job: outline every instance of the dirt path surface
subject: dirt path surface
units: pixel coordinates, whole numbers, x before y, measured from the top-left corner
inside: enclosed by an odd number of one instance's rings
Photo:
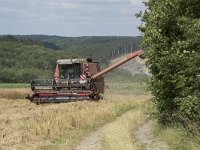
[[[163,142],[158,140],[159,139],[155,139],[152,134],[152,126],[153,122],[152,121],[148,121],[148,122],[144,124],[144,125],[140,127],[136,133],[136,136],[139,141],[144,144],[145,144],[147,150],[167,150],[169,149],[168,145],[165,145],[167,144]]]
[[[103,129],[105,127],[101,127],[103,128],[100,128],[96,131],[91,134],[82,141],[76,148],[76,150],[101,150],[101,140]]]
[[[148,121],[148,122],[141,126],[136,133],[136,137],[139,141],[145,145],[147,150],[167,150],[169,149],[167,144],[154,138],[152,134],[152,126],[153,122],[152,121]],[[88,137],[84,138],[84,140],[74,149],[77,150],[101,150],[101,140],[104,134],[105,129],[109,127],[110,124],[115,122],[122,117],[128,113],[130,112],[127,112],[124,114],[116,120],[113,122],[109,123],[102,127],[97,130],[89,135]]]
[[[115,122],[122,117],[128,114],[130,111],[127,112],[123,114],[123,115],[119,117],[114,121],[107,124],[102,127],[101,127],[97,130],[89,135],[88,137],[84,138],[82,142],[74,149],[77,150],[101,150],[101,141],[104,134],[105,129],[109,127],[111,124]]]

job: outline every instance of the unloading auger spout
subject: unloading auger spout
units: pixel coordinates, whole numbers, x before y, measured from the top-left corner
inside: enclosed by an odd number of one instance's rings
[[[93,80],[98,78],[104,75],[109,72],[125,63],[138,56],[139,56],[145,52],[143,50],[139,50],[135,52],[130,54],[126,57],[119,61],[120,62],[115,63],[107,68],[104,69],[91,77]]]

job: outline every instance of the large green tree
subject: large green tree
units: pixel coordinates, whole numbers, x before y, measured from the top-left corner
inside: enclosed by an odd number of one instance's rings
[[[149,0],[145,2],[146,10],[138,15],[142,18],[143,23],[140,28],[143,34],[143,45],[145,49],[147,49],[148,64],[152,73],[151,86],[152,93],[155,97],[154,101],[157,107],[159,121],[164,124],[169,123],[174,119],[185,122],[200,124],[200,59],[200,0]]]

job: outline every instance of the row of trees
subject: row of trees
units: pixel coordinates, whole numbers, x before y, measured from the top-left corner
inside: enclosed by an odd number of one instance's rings
[[[108,64],[109,60],[119,56],[136,50],[139,49],[141,41],[141,37],[114,37],[110,36],[104,37],[97,37],[93,36],[95,37],[83,37],[71,38],[73,37],[59,38],[50,39],[44,40],[51,43],[53,43],[61,48],[65,51],[70,55],[73,56],[73,55],[81,57],[89,58],[93,58],[94,60],[99,62],[103,64]]]
[[[200,55],[200,1],[198,0],[164,0],[160,1],[156,0],[149,0],[145,2],[146,8],[145,12],[138,14],[144,23],[140,28],[143,33],[144,38],[143,41],[143,45],[147,50],[148,63],[152,73],[151,85],[151,89],[155,98],[155,102],[158,112],[159,123],[166,124],[171,123],[175,119],[187,125],[189,124],[198,125],[195,127],[200,127]]]

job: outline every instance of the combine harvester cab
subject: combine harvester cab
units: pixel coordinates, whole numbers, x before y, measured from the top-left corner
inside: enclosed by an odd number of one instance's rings
[[[105,69],[101,71],[100,66],[98,62],[93,62],[92,59],[65,59],[57,60],[56,68],[54,75],[54,79],[46,80],[41,80],[37,79],[31,81],[32,94],[29,94],[27,97],[30,101],[38,104],[43,103],[57,102],[57,103],[61,102],[65,102],[81,100],[93,100],[97,101],[101,98],[100,94],[103,94],[105,85],[104,82],[104,75],[109,72],[121,65],[134,58],[143,54],[143,50],[139,50],[129,55],[120,61]]]

